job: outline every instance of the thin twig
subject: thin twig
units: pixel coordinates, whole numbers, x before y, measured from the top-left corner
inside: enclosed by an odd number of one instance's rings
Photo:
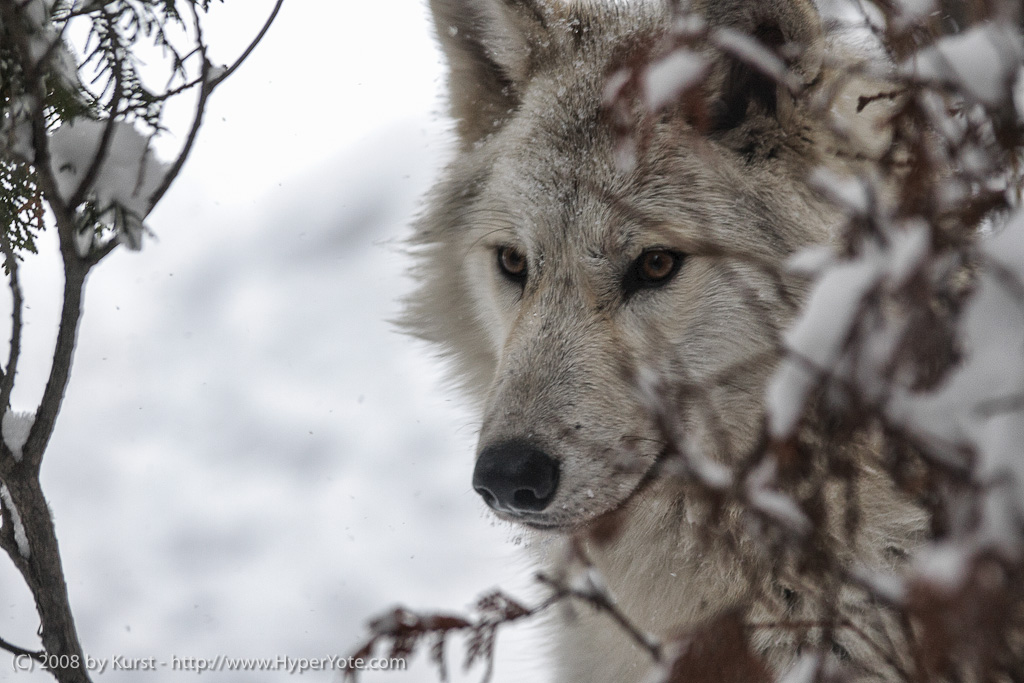
[[[0,237],[0,245],[2,249],[7,267],[12,298],[12,327],[8,360],[0,387],[0,416],[10,408],[10,398],[14,384],[20,352],[22,325],[23,299],[19,281],[17,260],[11,247],[8,234],[4,232]]]
[[[87,194],[96,180],[102,167],[109,153],[114,132],[118,122],[116,116],[120,104],[124,94],[123,89],[123,71],[122,60],[118,55],[115,59],[115,68],[112,99],[110,105],[110,114],[105,124],[98,147],[87,171],[69,201],[70,207],[77,207],[85,201]],[[105,11],[102,16],[109,21],[109,17]]]
[[[162,102],[193,88],[203,83],[203,78],[199,76],[178,86],[165,91],[159,95],[153,97],[153,102]],[[186,59],[190,56],[189,54]]]
[[[239,58],[228,68],[222,73],[215,78],[211,84],[211,88],[215,87],[234,73],[249,56],[255,48],[262,40],[275,20],[283,4],[284,0],[277,0],[273,9],[260,31]]]
[[[552,589],[557,600],[570,597],[582,600],[610,616],[618,625],[635,643],[648,652],[654,662],[662,662],[664,658],[661,643],[646,634],[629,619],[608,595],[600,591],[584,591],[572,588],[563,582],[540,572],[536,578],[541,583]]]
[[[44,659],[46,654],[44,651],[35,651],[26,649],[12,644],[0,637],[0,649],[4,650],[16,656],[27,656],[32,658],[36,661],[41,663]]]
[[[266,34],[283,4],[283,0],[278,0],[267,20],[258,34],[235,63],[214,78],[210,78],[211,68],[208,58],[201,25],[194,6],[191,6],[198,50],[202,61],[200,81],[201,85],[192,125],[185,144],[161,183],[149,198],[150,207],[155,206],[167,191],[180,172],[192,149],[203,120],[208,99],[214,90],[241,65]]]
[[[149,198],[149,208],[154,207],[164,195],[179,174],[192,149],[203,121],[208,99],[215,86],[210,79],[211,66],[207,56],[207,49],[204,41],[201,23],[196,10],[194,6],[190,5],[196,37],[197,45],[201,60],[201,85],[195,108],[195,112],[190,130],[185,143],[171,167],[165,175],[161,183]]]

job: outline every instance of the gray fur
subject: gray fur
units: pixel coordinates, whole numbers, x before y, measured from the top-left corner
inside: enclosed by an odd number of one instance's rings
[[[414,238],[419,288],[408,302],[405,324],[412,333],[438,344],[451,363],[452,374],[483,411],[479,450],[506,439],[530,439],[558,460],[562,475],[554,502],[542,511],[502,516],[538,529],[536,547],[557,557],[559,540],[614,511],[623,519],[623,531],[611,545],[589,548],[621,607],[645,629],[661,634],[696,623],[753,596],[756,616],[768,621],[800,611],[779,597],[787,580],[808,604],[821,586],[795,588],[797,579],[752,547],[741,553],[697,542],[703,511],[683,483],[647,479],[665,445],[636,379],[646,371],[676,383],[709,387],[705,400],[674,404],[683,432],[711,459],[727,464],[752,446],[762,420],[764,386],[777,360],[777,337],[791,319],[806,285],[785,275],[780,283],[770,272],[802,246],[827,242],[841,218],[807,187],[808,172],[823,162],[841,174],[864,149],[830,134],[820,113],[805,110],[816,92],[836,87],[829,64],[836,59],[814,7],[807,2],[737,0],[701,2],[708,23],[750,33],[767,26],[798,47],[792,69],[812,91],[796,100],[782,91],[778,108],[750,107],[727,129],[704,134],[677,111],[653,121],[634,169],[615,163],[615,138],[600,110],[608,75],[662,41],[670,20],[667,2],[562,2],[553,0],[431,0],[438,36],[449,60],[451,112],[457,123],[460,150],[431,196]],[[640,681],[646,659],[607,617],[582,610],[572,624],[558,628],[557,663],[560,683]],[[849,562],[886,566],[885,548],[903,548],[919,524],[917,515],[863,465],[870,486],[863,504],[868,521],[863,547],[848,549]],[[669,285],[623,299],[622,274],[644,249],[667,247],[688,255],[678,276]],[[498,272],[495,250],[506,244],[526,253],[530,275],[522,292]],[[771,633],[755,639],[774,665],[783,669],[796,654],[793,634]],[[869,680],[882,668],[861,643],[842,643]],[[729,88],[730,66],[719,58],[708,80],[711,100]],[[730,515],[724,535],[744,538],[740,515]],[[840,598],[851,615],[866,610],[855,595]],[[847,121],[850,130],[871,129],[867,122]],[[881,622],[870,614],[861,620],[869,630]]]

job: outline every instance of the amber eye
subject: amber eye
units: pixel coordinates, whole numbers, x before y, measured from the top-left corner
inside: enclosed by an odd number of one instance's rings
[[[642,278],[652,283],[664,280],[673,274],[677,263],[676,255],[666,250],[654,250],[643,253],[638,261],[638,271]]]
[[[506,277],[514,281],[521,283],[525,280],[527,273],[527,261],[525,256],[521,251],[509,246],[502,246],[497,249],[497,259],[499,268]]]
[[[641,289],[656,288],[669,282],[678,271],[684,258],[682,254],[666,249],[652,249],[642,253],[632,264],[624,279],[623,287],[627,295]]]

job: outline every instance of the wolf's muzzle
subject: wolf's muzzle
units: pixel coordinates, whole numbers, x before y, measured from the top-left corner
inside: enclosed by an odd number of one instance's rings
[[[488,447],[480,454],[475,467],[472,486],[492,509],[509,513],[538,512],[545,509],[555,496],[559,479],[559,463],[529,442],[517,440],[512,440]]]

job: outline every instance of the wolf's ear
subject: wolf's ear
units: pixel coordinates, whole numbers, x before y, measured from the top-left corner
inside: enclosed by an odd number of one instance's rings
[[[464,144],[471,144],[493,130],[519,102],[517,88],[528,79],[537,56],[535,52],[545,43],[547,21],[543,0],[429,0],[437,35],[449,65],[448,87],[452,114],[456,120],[460,137]]]
[[[790,74],[805,86],[814,82],[821,70],[824,51],[824,33],[819,13],[811,0],[695,0],[694,9],[705,17],[710,27],[733,31],[754,38],[788,65]],[[717,61],[708,81],[711,97],[711,126],[713,131],[728,131],[741,125],[749,116],[759,114],[778,116],[789,102],[791,95],[772,78],[746,60],[726,55]]]

